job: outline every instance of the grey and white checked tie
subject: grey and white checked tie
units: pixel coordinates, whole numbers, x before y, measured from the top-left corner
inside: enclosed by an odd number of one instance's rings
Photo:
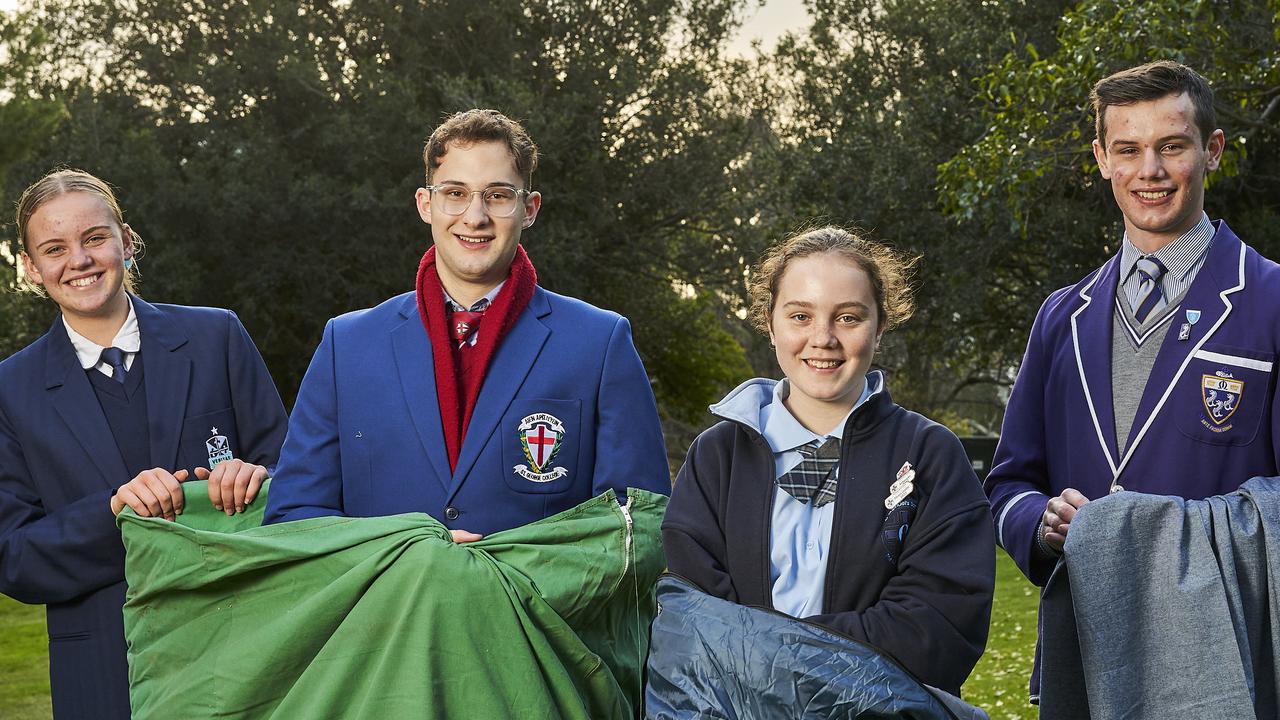
[[[816,439],[797,448],[803,459],[799,464],[778,479],[779,486],[802,503],[812,502],[814,508],[819,508],[832,501],[836,498],[837,476],[835,470],[839,462],[840,450],[840,440],[836,438],[828,438],[825,442]]]

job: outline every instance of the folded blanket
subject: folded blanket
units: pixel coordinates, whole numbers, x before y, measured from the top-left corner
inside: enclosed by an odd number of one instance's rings
[[[645,696],[646,716],[652,720],[737,719],[865,720],[895,718],[906,720],[986,720],[987,714],[942,691],[922,685],[891,659],[874,648],[821,627],[773,611],[743,606],[708,595],[677,576],[663,575],[657,586],[659,613],[653,622],[648,683]]]
[[[1041,613],[1040,719],[1045,720],[1163,720],[1167,718],[1276,718],[1280,712],[1277,702],[1280,674],[1275,642],[1280,635],[1280,579],[1274,570],[1280,563],[1280,478],[1252,478],[1234,493],[1198,500],[1123,491],[1088,503],[1073,518],[1064,553],[1042,593]]]
[[[648,625],[653,616],[653,583],[663,566],[659,526],[667,498],[633,489],[624,508],[611,491],[555,516],[462,545],[454,544],[446,527],[423,513],[374,518],[325,517],[259,527],[265,497],[259,497],[248,513],[229,518],[196,500],[173,523],[123,512],[119,519],[126,550],[127,601],[124,609],[133,718],[463,718],[632,718],[638,712]],[[204,483],[186,483],[187,497],[205,496]]]

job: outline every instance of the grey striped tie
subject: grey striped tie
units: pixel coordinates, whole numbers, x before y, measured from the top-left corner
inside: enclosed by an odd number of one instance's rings
[[[1137,261],[1135,268],[1140,277],[1139,291],[1135,311],[1135,318],[1140,322],[1144,322],[1149,315],[1158,307],[1164,304],[1161,280],[1166,271],[1165,267],[1157,258],[1150,256],[1144,256]]]

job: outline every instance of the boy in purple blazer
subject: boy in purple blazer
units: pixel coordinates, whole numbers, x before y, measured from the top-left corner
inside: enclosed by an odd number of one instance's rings
[[[1043,586],[1061,552],[1075,511],[1090,500],[1126,489],[1196,499],[1231,492],[1251,476],[1278,474],[1275,370],[1280,342],[1280,267],[1243,243],[1222,220],[1210,221],[1203,209],[1205,176],[1218,167],[1226,139],[1216,123],[1212,91],[1205,79],[1184,65],[1163,61],[1122,71],[1097,83],[1091,96],[1096,115],[1095,157],[1123,215],[1125,232],[1119,253],[1075,285],[1053,293],[1039,310],[1007,409],[1001,438],[986,485],[998,540],[1032,582]]]

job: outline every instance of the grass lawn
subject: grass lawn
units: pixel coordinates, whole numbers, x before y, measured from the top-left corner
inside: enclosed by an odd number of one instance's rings
[[[0,595],[0,716],[6,720],[49,720],[51,713],[49,694],[47,641],[44,607],[25,605]]]
[[[1036,625],[1037,589],[1030,585],[1003,552],[997,552],[997,581],[991,633],[986,652],[963,689],[966,700],[987,710],[993,720],[1029,720],[1036,717],[1035,709],[1027,703],[1027,684],[1032,662]],[[47,646],[43,607],[23,605],[0,595],[0,718],[7,720],[48,720],[51,716],[48,681]]]
[[[993,720],[1032,720],[1037,717],[1037,709],[1028,703],[1028,684],[1033,662],[1039,589],[1031,585],[1003,551],[997,551],[997,573],[991,630],[985,653],[962,689],[965,700],[986,710]]]

